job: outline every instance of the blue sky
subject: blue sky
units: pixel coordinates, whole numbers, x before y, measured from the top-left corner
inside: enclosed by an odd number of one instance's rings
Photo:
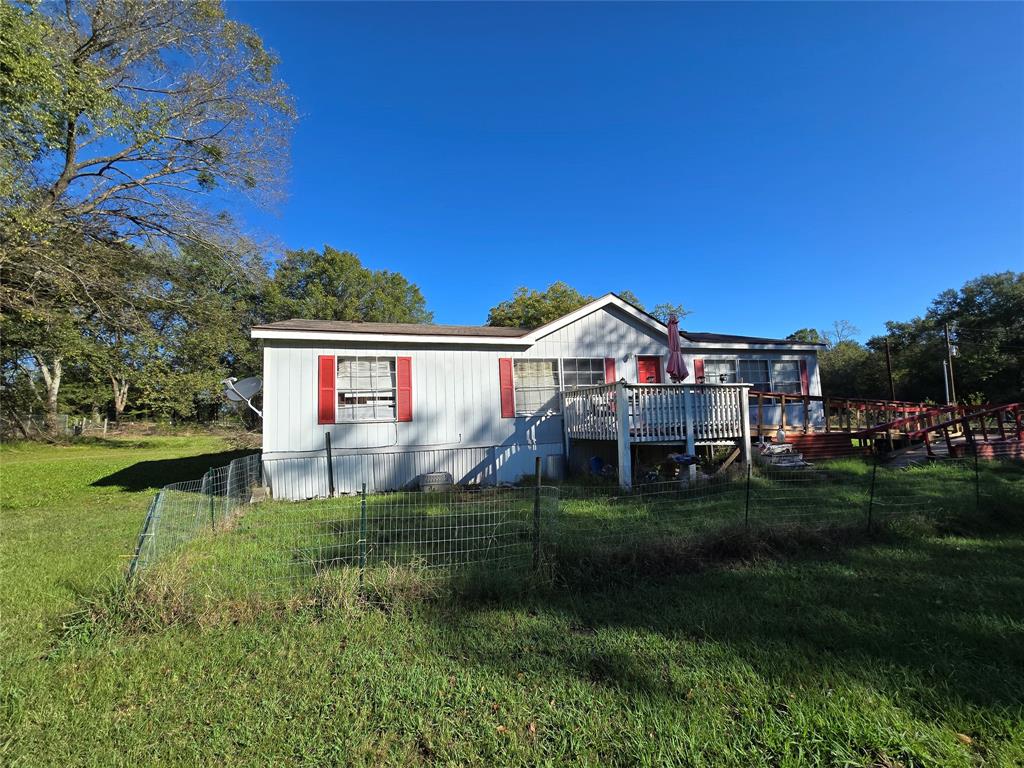
[[[561,278],[587,294],[630,288],[647,304],[680,302],[693,311],[684,328],[775,336],[845,318],[868,334],[882,331],[884,321],[918,315],[938,292],[982,273],[1024,267],[1024,4],[370,4],[230,3],[231,16],[252,24],[282,59],[281,76],[290,84],[302,116],[295,132],[287,201],[273,214],[250,216],[250,222],[289,248],[334,247],[356,251],[368,266],[400,271],[420,286],[438,323],[483,323],[488,309],[521,285],[541,288]]]

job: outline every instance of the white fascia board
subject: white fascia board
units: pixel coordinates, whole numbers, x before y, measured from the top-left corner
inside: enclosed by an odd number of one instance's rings
[[[495,346],[521,348],[528,348],[534,343],[524,337],[457,336],[453,335],[388,334],[372,333],[355,333],[270,329],[253,328],[251,332],[252,339],[262,339],[318,341],[364,342],[385,345],[389,344],[452,345]]]
[[[693,349],[740,350],[755,350],[774,351],[783,353],[796,352],[810,352],[817,353],[820,348],[815,345],[798,344],[790,345],[726,342],[696,342],[690,341],[683,335],[681,341],[681,350]]]
[[[614,306],[663,334],[667,334],[667,327],[646,313],[642,312],[616,296],[609,293],[587,304],[572,312],[535,329],[522,338],[536,341],[576,321],[597,310],[610,305]]]

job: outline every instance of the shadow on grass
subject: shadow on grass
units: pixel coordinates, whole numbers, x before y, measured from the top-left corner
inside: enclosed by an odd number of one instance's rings
[[[1014,536],[994,531],[969,540],[883,533],[844,540],[842,551],[810,544],[803,552],[791,551],[785,562],[766,558],[739,568],[725,563],[700,573],[664,573],[631,582],[588,582],[583,590],[573,585],[489,601],[474,599],[424,612],[438,621],[436,630],[461,658],[499,673],[528,664],[543,676],[571,674],[588,681],[673,699],[686,696],[671,669],[700,662],[707,652],[737,657],[762,680],[792,689],[819,689],[823,680],[852,679],[901,701],[927,719],[957,700],[984,707],[1017,708],[1024,706],[1024,647],[1019,628],[1024,620],[1024,542],[1019,521]],[[479,631],[509,610],[535,618],[503,624],[502,631]],[[653,635],[672,642],[671,653]]]
[[[141,461],[119,470],[92,483],[93,487],[117,487],[126,492],[137,492],[149,489],[157,489],[168,484],[192,480],[200,480],[209,469],[226,465],[235,459],[252,454],[253,450],[234,450],[177,458]]]
[[[718,530],[704,536],[675,528],[672,516],[658,513],[649,534],[637,539],[636,520],[624,511],[600,526],[603,540],[587,527],[561,526],[550,585],[515,583],[528,566],[506,578],[468,569],[463,576],[470,595],[456,600],[448,593],[420,606],[412,604],[420,630],[447,655],[500,676],[525,668],[542,678],[574,678],[676,701],[686,697],[688,682],[695,674],[715,677],[715,664],[725,658],[751,680],[790,690],[876,691],[929,720],[937,712],[963,711],[965,705],[1006,709],[1024,706],[1024,520],[1019,502],[1018,474],[1006,474],[1013,483],[1000,491],[988,515],[973,513],[973,494],[959,479],[954,484],[933,484],[917,492],[929,498],[949,497],[971,512],[938,522],[909,515],[894,523],[894,529],[871,533],[864,528],[860,506],[852,512],[856,523],[815,530],[798,527],[770,531]],[[397,528],[378,528],[371,520],[366,537],[371,555],[389,553],[422,562],[435,554],[413,545],[436,540],[455,542],[450,518],[414,516]],[[318,546],[300,553],[318,574],[351,563],[359,535],[352,519],[304,522]],[[510,531],[511,551],[529,556],[528,530]],[[902,472],[893,482],[903,487],[924,475]],[[414,591],[421,580],[400,583],[398,593]],[[334,569],[341,580],[353,575],[342,567]],[[343,594],[352,595],[352,583],[342,582]]]

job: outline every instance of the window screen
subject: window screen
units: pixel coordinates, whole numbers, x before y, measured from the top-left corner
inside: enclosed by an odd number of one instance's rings
[[[769,370],[768,361],[764,360],[741,360],[738,361],[738,372],[737,381],[741,383],[747,383],[751,384],[753,390],[762,391],[771,391],[771,385],[769,377]]]
[[[514,359],[513,363],[514,375],[515,403],[517,415],[532,415],[543,412],[557,411],[559,403],[558,396],[560,387],[559,374],[559,365],[557,360]]]
[[[772,370],[773,390],[782,393],[802,394],[802,390],[800,376],[799,361],[772,361]]]
[[[730,359],[705,359],[704,364],[704,383],[712,384],[721,383],[736,383],[736,370],[735,361]]]
[[[362,357],[338,357],[336,376],[337,404],[336,420],[340,422],[392,420],[396,419],[396,383],[394,358]]]

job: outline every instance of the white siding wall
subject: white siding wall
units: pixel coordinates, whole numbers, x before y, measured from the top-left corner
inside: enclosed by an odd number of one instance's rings
[[[511,482],[532,471],[535,456],[561,455],[563,447],[560,416],[500,418],[498,357],[519,357],[518,351],[456,347],[425,349],[420,346],[309,346],[308,342],[266,341],[264,351],[264,428],[263,451],[276,498],[303,498],[326,495],[326,465],[323,456],[325,431],[331,434],[336,491],[355,491],[365,481],[371,491],[402,488],[424,472],[449,471],[457,482]],[[404,355],[412,359],[413,421],[406,422],[321,425],[317,423],[317,357],[323,355]]]
[[[303,498],[327,494],[323,434],[329,430],[334,451],[335,486],[338,491],[356,491],[364,480],[372,491],[403,487],[425,471],[450,471],[457,482],[511,482],[532,471],[534,456],[561,455],[564,449],[560,416],[500,418],[498,359],[502,357],[562,358],[567,357],[616,358],[617,377],[637,381],[636,355],[665,355],[665,342],[653,330],[614,308],[602,308],[543,338],[528,349],[460,346],[456,344],[378,346],[368,344],[264,340],[263,451],[277,498]],[[406,422],[321,425],[317,423],[318,355],[405,355],[412,359],[413,421]],[[714,350],[683,351],[691,372],[693,358],[724,354],[775,359],[798,359],[802,355]],[[820,392],[816,360],[812,353],[807,358],[812,395]]]

